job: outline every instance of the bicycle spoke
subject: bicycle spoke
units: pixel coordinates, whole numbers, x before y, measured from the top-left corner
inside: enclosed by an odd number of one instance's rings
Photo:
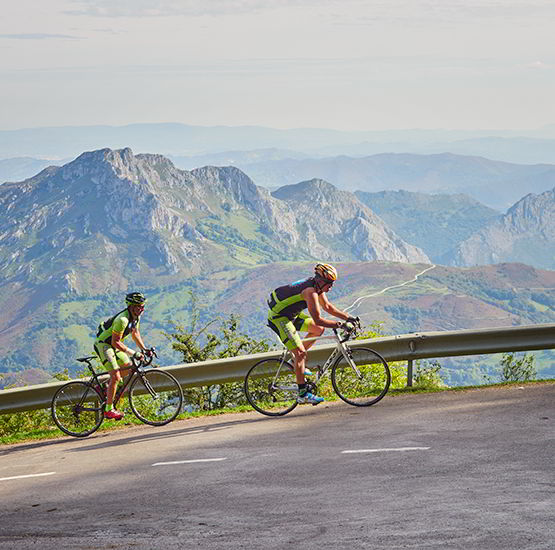
[[[143,422],[152,425],[160,426],[168,423],[175,419],[180,412],[183,400],[183,393],[177,380],[169,372],[153,369],[136,375],[136,379],[132,383],[129,395],[129,403],[134,414]]]
[[[288,362],[280,366],[280,359],[266,359],[254,365],[249,371],[245,379],[244,387],[246,396],[249,402],[257,411],[269,416],[279,416],[289,413],[297,404],[298,387],[296,383],[294,369]]]
[[[391,379],[389,368],[386,361],[377,353],[369,349],[363,348],[350,349],[351,361],[347,362],[343,356],[339,357],[333,366],[331,379],[334,389],[340,398],[351,405],[360,406],[369,406],[379,401],[387,393]]]
[[[104,405],[103,401],[98,393],[88,383],[77,381],[66,384],[58,389],[53,398],[51,407],[52,417],[57,426],[66,434],[78,437],[85,437],[97,430],[103,421]]]

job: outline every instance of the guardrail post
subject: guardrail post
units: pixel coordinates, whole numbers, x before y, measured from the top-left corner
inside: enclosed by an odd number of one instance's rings
[[[413,385],[413,360],[409,359],[407,363],[407,387],[412,387]]]

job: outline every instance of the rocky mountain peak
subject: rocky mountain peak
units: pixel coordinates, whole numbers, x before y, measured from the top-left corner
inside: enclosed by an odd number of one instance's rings
[[[243,172],[237,168],[232,166],[222,167],[207,166],[195,169],[191,171],[191,175],[208,186],[211,192],[218,192],[231,195],[238,198],[252,194],[259,194],[261,189],[257,187],[253,181]]]
[[[272,196],[287,203],[302,223],[309,242],[327,243],[324,249],[319,252],[321,259],[336,259],[342,253],[335,247],[331,247],[330,239],[336,240],[340,248],[351,251],[354,257],[366,260],[385,259],[393,261],[429,262],[427,255],[420,249],[403,241],[368,207],[363,204],[353,193],[340,190],[327,181],[316,178],[289,186],[284,186],[272,193]]]
[[[506,214],[471,236],[460,244],[454,253],[451,264],[458,266],[466,266],[490,264],[505,262],[522,262],[548,269],[555,269],[555,188],[540,194],[528,194],[510,208]]]
[[[503,219],[504,225],[513,231],[522,232],[543,232],[547,238],[555,239],[555,188],[540,194],[536,194],[530,193],[512,206],[507,212]]]
[[[322,179],[314,178],[313,179],[300,182],[301,183],[283,186],[272,192],[272,196],[282,200],[293,200],[304,199],[307,197],[320,197],[324,196],[329,198],[341,192],[334,185]]]
[[[7,281],[19,276],[49,285],[57,291],[92,292],[105,287],[126,288],[130,281],[150,285],[169,284],[186,276],[229,266],[313,258],[343,261],[350,259],[375,259],[408,262],[429,260],[422,251],[404,242],[351,193],[337,190],[332,184],[318,179],[302,182],[273,196],[237,168],[207,166],[190,172],[177,169],[165,156],[149,154],[134,155],[130,148],[116,150],[105,149],[84,153],[63,167],[47,170],[26,182],[0,185],[0,205],[6,213],[0,221],[0,241],[9,259],[0,269],[0,273]]]

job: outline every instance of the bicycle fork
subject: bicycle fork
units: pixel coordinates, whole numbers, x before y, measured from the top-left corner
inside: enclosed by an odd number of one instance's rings
[[[339,345],[340,351],[347,363],[355,373],[358,378],[362,380],[362,374],[353,360],[351,351],[344,343],[340,342]]]
[[[141,374],[143,373],[137,373],[143,383],[143,384],[153,399],[158,399],[159,396],[146,377]]]

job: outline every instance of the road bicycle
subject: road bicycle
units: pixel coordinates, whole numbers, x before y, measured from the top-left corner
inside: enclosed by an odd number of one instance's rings
[[[150,348],[149,352],[138,359],[131,357],[132,364],[130,368],[132,372],[117,389],[114,401],[114,407],[129,387],[127,395],[130,409],[141,422],[154,426],[163,426],[174,420],[180,413],[183,401],[183,394],[181,386],[175,377],[169,373],[153,367],[148,368],[156,355],[155,348]],[[76,358],[80,363],[86,363],[93,376],[87,381],[72,381],[59,388],[53,396],[51,407],[52,418],[57,426],[66,434],[77,437],[86,437],[98,430],[104,419],[108,381],[104,372],[96,373],[91,362],[98,360],[97,356]]]
[[[385,359],[373,349],[358,347],[350,347],[348,341],[356,337],[361,330],[360,321],[357,317],[355,322],[344,323],[340,329],[333,329],[333,336],[304,339],[306,341],[330,338],[336,340],[336,346],[322,367],[318,366],[315,381],[307,379],[308,391],[317,394],[317,384],[331,367],[331,380],[334,391],[342,400],[351,405],[362,407],[370,406],[378,402],[387,394],[391,381],[390,369]],[[280,358],[265,359],[255,364],[247,373],[244,383],[244,389],[247,399],[254,409],[263,414],[270,416],[282,416],[290,412],[297,406],[298,389],[293,364],[287,360],[292,358],[292,354],[285,348]]]

